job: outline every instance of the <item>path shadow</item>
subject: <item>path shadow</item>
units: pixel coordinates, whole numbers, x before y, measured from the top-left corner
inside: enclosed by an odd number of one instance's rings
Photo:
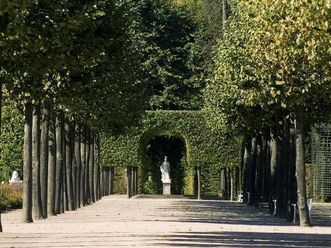
[[[174,202],[171,206],[171,210],[177,210],[180,212],[176,221],[186,222],[201,223],[230,224],[250,225],[285,226],[296,226],[287,220],[275,217],[259,209],[237,202],[214,200],[204,200],[202,201],[194,201],[194,205],[191,201],[184,201]],[[312,218],[314,226],[329,227],[331,226],[331,209],[323,209],[324,214],[320,214],[321,210],[317,208]],[[168,207],[163,207],[158,210],[164,212],[163,216],[167,216]]]
[[[290,234],[278,233],[269,233],[247,232],[213,232],[209,233],[201,232],[192,232],[188,233],[176,233],[169,237],[159,236],[155,236],[154,242],[150,245],[154,246],[169,247],[308,247],[331,247],[331,235],[321,234],[306,234],[294,233]]]
[[[179,222],[204,223],[227,224],[250,225],[264,225],[271,226],[275,225],[280,226],[293,226],[293,224],[285,220],[273,217],[253,207],[250,207],[244,204],[235,202],[225,201],[211,201],[195,201],[194,204],[185,201],[175,202],[168,208],[167,207],[159,208],[158,209],[164,217],[169,217],[169,221]],[[168,209],[175,210],[179,210],[175,220],[171,220],[171,214],[167,215]]]

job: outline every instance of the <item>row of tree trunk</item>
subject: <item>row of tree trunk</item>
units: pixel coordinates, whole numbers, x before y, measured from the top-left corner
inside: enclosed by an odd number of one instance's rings
[[[294,210],[292,204],[297,204],[299,212],[300,222],[301,226],[308,226],[312,224],[309,218],[307,203],[305,173],[304,146],[302,113],[298,112],[293,119],[289,118],[284,118],[282,129],[275,132],[262,132],[254,137],[246,137],[245,141],[243,159],[243,180],[244,202],[250,205],[256,205],[262,202],[268,202],[270,207],[270,211],[274,211],[274,204],[276,204],[276,215],[283,218],[292,219]]]
[[[92,203],[100,199],[102,194],[101,189],[101,174],[99,164],[99,137],[88,126],[75,123],[65,118],[64,113],[51,111],[48,107],[44,107],[27,103],[25,109],[24,148],[23,183],[24,181],[23,194],[23,222],[31,222],[36,219],[46,218],[50,216],[73,210]]]
[[[2,83],[0,80],[0,139],[1,139],[2,123]],[[3,230],[2,228],[1,217],[1,207],[0,210],[0,232],[4,231]]]

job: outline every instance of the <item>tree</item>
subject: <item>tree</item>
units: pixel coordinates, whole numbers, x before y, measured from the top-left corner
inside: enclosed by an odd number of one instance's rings
[[[241,128],[260,128],[265,125],[277,130],[278,121],[283,121],[285,116],[289,118],[293,117],[297,124],[297,158],[296,162],[298,190],[298,202],[301,225],[310,225],[307,213],[304,173],[304,160],[300,158],[303,151],[303,123],[305,119],[305,113],[315,113],[314,118],[310,115],[308,125],[326,117],[329,113],[328,108],[320,108],[321,102],[327,103],[330,96],[330,52],[328,43],[331,37],[328,24],[331,12],[329,2],[324,0],[312,2],[304,1],[286,3],[282,1],[266,1],[239,1],[232,5],[233,14],[225,34],[219,45],[216,58],[217,62],[214,81],[208,87],[206,97],[210,107],[214,109],[214,113],[220,112],[226,121],[238,127],[238,122]]]

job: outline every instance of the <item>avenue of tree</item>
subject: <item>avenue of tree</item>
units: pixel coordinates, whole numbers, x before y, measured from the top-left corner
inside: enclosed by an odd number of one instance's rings
[[[209,112],[209,120],[212,126],[220,125],[225,126],[230,137],[239,137],[243,139],[242,161],[244,201],[253,206],[262,201],[272,203],[276,198],[279,216],[289,217],[288,204],[297,201],[301,226],[312,225],[308,214],[305,175],[304,138],[306,132],[312,125],[329,119],[331,110],[331,42],[331,0],[302,1],[264,0],[163,0],[119,1],[96,0],[88,2],[77,0],[52,1],[46,0],[9,1],[0,0],[0,103],[24,113],[23,167],[24,177],[23,221],[28,222],[93,203],[110,190],[104,190],[104,176],[99,165],[100,151],[99,133],[104,132],[124,132],[127,127],[136,123],[144,110],[197,110],[204,109]]]

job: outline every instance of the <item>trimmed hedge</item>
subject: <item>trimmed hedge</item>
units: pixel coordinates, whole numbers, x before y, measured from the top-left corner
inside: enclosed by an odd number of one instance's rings
[[[187,161],[184,191],[185,194],[193,194],[194,169],[197,165],[201,167],[202,177],[202,195],[217,195],[218,184],[217,175],[220,167],[228,167],[239,166],[240,162],[240,140],[229,136],[223,126],[216,127],[209,125],[208,113],[203,111],[147,111],[141,122],[124,134],[118,135],[113,135],[109,133],[105,133],[101,134],[101,166],[137,166],[142,168],[141,172],[148,163],[148,159],[145,153],[146,147],[151,139],[157,136],[162,136],[175,137],[182,140],[186,147],[186,157]],[[145,182],[142,178],[139,185],[143,185]]]

